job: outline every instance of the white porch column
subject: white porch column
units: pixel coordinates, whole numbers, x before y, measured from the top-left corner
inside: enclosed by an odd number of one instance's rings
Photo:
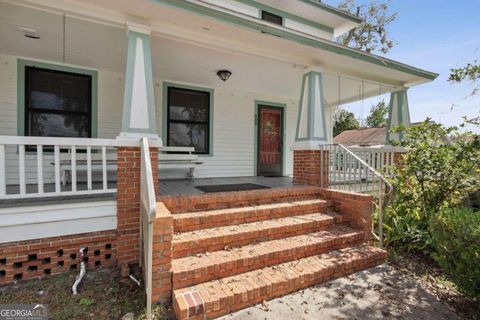
[[[150,40],[150,28],[142,25],[131,23],[127,23],[128,39],[128,53],[126,69],[126,76],[124,94],[124,101],[122,119],[122,129],[119,137],[133,137],[146,136],[159,139],[156,124],[156,120],[154,94]]]
[[[318,149],[319,144],[325,144],[328,142],[326,126],[325,112],[326,104],[323,89],[323,77],[321,71],[310,70],[303,75],[303,77],[299,109],[296,132],[295,142],[293,148],[296,150],[307,150]]]
[[[406,128],[410,127],[410,121],[409,106],[407,96],[407,89],[403,89],[391,93],[389,108],[388,127],[386,142],[393,141],[402,141],[404,133],[403,132],[395,133],[390,132],[390,130],[397,127],[402,126]]]

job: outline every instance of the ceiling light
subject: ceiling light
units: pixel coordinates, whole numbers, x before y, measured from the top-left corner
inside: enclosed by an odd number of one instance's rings
[[[40,39],[40,36],[37,30],[29,27],[22,26],[18,26],[19,31],[21,31],[25,37],[32,39]]]
[[[217,76],[224,82],[228,80],[232,73],[228,70],[220,70],[217,72]]]

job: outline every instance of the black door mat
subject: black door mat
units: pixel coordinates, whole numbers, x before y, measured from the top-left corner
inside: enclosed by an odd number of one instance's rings
[[[214,185],[210,185],[196,186],[194,187],[206,193],[220,192],[224,192],[243,191],[250,190],[267,189],[272,187],[269,187],[257,184],[249,183],[243,183],[239,184],[232,184]]]

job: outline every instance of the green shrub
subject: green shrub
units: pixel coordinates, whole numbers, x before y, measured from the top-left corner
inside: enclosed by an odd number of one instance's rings
[[[429,224],[437,213],[445,209],[463,207],[471,195],[480,189],[480,149],[477,144],[478,136],[469,132],[464,132],[455,126],[446,128],[439,124],[432,123],[427,120],[421,124],[404,130],[404,138],[400,145],[408,150],[403,156],[403,165],[392,168],[393,174],[390,181],[395,189],[384,217],[385,243],[390,246],[410,250],[420,251],[427,254],[433,250]]]
[[[449,274],[460,290],[471,297],[480,298],[480,211],[475,211],[471,209],[464,208],[462,209],[445,209],[435,215],[430,224],[430,231],[432,239],[432,245],[434,249],[432,256],[447,274]]]

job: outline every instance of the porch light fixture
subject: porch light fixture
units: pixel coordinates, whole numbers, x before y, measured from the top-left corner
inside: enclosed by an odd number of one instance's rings
[[[18,30],[20,30],[23,34],[26,37],[32,39],[36,39],[34,40],[40,39],[40,36],[37,30],[29,27],[22,26],[18,26]]]
[[[224,82],[228,80],[232,73],[228,70],[220,70],[217,72],[217,76]]]

